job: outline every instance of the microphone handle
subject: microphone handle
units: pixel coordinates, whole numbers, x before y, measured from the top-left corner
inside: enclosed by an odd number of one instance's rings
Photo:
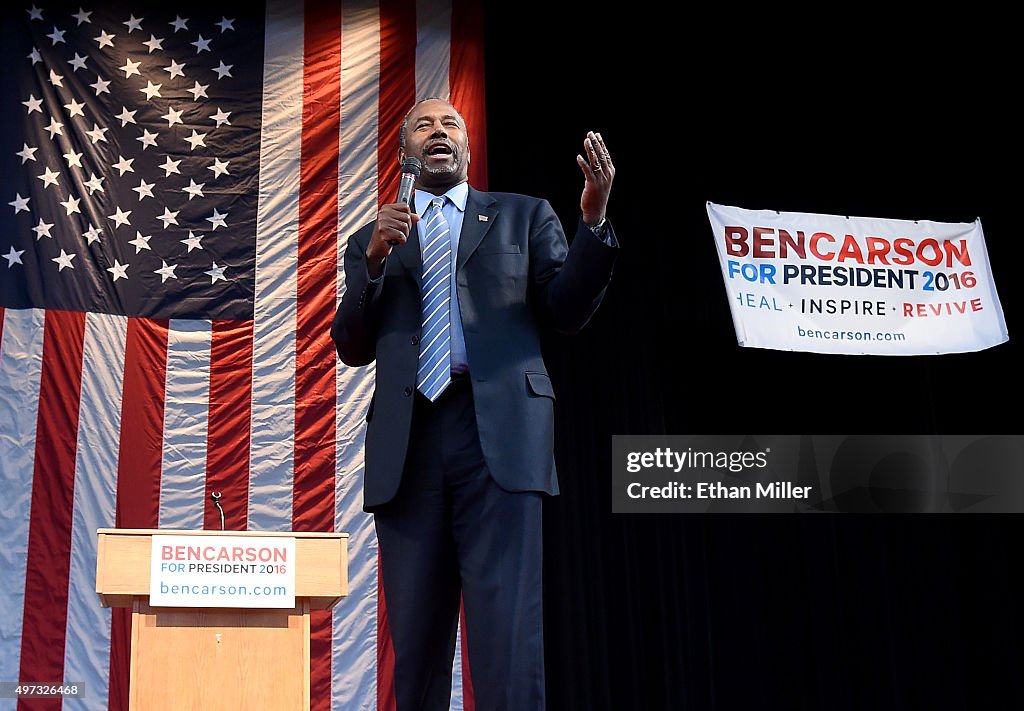
[[[416,177],[413,173],[403,172],[401,175],[400,185],[396,202],[399,203],[409,204]],[[388,240],[388,244],[393,247],[399,244],[396,240]]]

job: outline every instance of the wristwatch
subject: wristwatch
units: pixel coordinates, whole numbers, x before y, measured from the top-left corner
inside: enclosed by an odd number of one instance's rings
[[[588,225],[588,227],[599,239],[603,239],[605,235],[607,228],[607,217],[602,217],[600,221],[595,225],[592,226]]]

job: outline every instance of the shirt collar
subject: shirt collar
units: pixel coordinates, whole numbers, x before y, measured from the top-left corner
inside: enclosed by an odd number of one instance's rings
[[[449,189],[444,195],[458,208],[460,212],[464,212],[468,199],[468,182],[464,181]],[[414,196],[415,206],[417,214],[424,214],[431,201],[436,197],[440,197],[426,191],[417,190]]]

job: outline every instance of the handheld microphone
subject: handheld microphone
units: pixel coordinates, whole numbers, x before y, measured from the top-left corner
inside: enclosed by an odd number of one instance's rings
[[[416,180],[420,175],[422,164],[417,158],[410,156],[405,159],[402,163],[401,172],[401,179],[397,198],[395,202],[408,204],[411,198],[412,191]]]
[[[399,203],[409,204],[414,186],[416,180],[420,174],[422,166],[421,162],[415,157],[409,156],[402,162],[401,171],[401,179],[396,202]],[[390,239],[388,242],[391,246],[396,246],[398,242]]]

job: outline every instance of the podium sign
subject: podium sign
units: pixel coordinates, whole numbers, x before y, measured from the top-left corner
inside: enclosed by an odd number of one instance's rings
[[[295,606],[295,538],[238,536],[204,537],[173,535],[153,535],[151,557],[150,605],[156,607],[228,607],[251,608],[291,608]]]
[[[132,611],[129,711],[168,711],[186,709],[209,711],[308,711],[310,707],[310,611],[331,609],[348,591],[347,560],[347,533],[176,531],[137,529],[98,529],[96,589],[103,607],[129,607]],[[275,598],[250,591],[205,599],[224,602],[191,607],[176,601],[172,607],[154,605],[162,593],[152,590],[153,583],[171,585],[169,568],[163,577],[152,577],[165,554],[169,563],[184,564],[187,577],[189,564],[223,567],[192,570],[192,574],[259,576],[259,564],[276,567],[261,577],[293,576],[290,607],[270,607],[263,598],[258,607],[247,604],[252,597]],[[233,566],[250,565],[249,556],[255,557],[256,574]],[[180,578],[177,585],[201,586],[205,584]]]

